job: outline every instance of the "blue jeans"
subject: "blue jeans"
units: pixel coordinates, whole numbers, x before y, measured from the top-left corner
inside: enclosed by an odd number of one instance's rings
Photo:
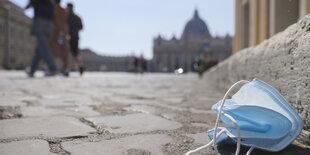
[[[43,59],[46,63],[47,64],[50,71],[56,71],[56,69],[57,69],[53,58],[51,54],[51,48],[50,43],[52,38],[53,32],[53,22],[45,19],[40,18],[36,18],[34,19],[33,32],[37,39],[37,43],[35,51],[35,54],[32,61],[30,73],[33,74],[36,70],[38,66],[40,59]]]

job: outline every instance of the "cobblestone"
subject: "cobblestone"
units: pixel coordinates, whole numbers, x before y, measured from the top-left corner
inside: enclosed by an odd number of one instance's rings
[[[1,153],[3,155],[57,155],[55,154],[50,152],[49,149],[49,145],[46,141],[42,140],[27,140],[23,141],[16,141],[8,143],[0,143],[0,147]]]
[[[31,144],[43,146],[35,149],[36,153],[41,154],[51,153],[71,155],[86,154],[124,154],[128,155],[135,154],[183,154],[188,151],[208,142],[206,131],[213,128],[216,116],[210,109],[212,105],[222,98],[223,94],[205,80],[200,80],[197,75],[193,74],[176,75],[172,74],[145,74],[141,75],[128,73],[87,73],[81,77],[76,73],[71,73],[69,78],[58,76],[46,78],[39,76],[32,79],[27,78],[25,73],[16,71],[0,71],[0,108],[14,117],[0,118],[0,154],[19,154],[15,148],[31,149]],[[290,154],[297,150],[301,154],[310,154],[309,147],[295,143],[278,154]],[[222,154],[233,154],[235,146],[221,147]],[[199,154],[214,154],[212,148],[202,150]],[[19,109],[16,116],[7,112],[11,109]],[[266,152],[254,150],[253,154],[266,154]]]

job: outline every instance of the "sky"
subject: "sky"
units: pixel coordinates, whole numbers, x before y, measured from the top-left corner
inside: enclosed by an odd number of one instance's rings
[[[159,35],[169,40],[174,34],[178,39],[181,36],[186,23],[193,17],[194,10],[197,9],[201,18],[207,23],[211,35],[216,36],[224,36],[227,34],[234,35],[234,0],[62,0],[61,5],[65,7],[68,2],[74,3],[75,11],[82,19],[84,27],[80,34],[80,49],[88,48],[101,55],[116,56],[123,56],[134,55],[138,56],[142,54],[147,58],[152,58],[153,39]],[[29,0],[9,0],[24,8]],[[24,11],[29,17],[33,17],[33,9]]]

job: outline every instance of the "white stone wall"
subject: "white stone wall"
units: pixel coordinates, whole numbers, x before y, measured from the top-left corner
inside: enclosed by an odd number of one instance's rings
[[[299,137],[298,140],[305,144],[310,145],[310,15],[304,17],[301,21],[288,27],[285,31],[279,33],[255,47],[248,48],[241,51],[220,63],[204,74],[204,78],[209,81],[213,81],[216,86],[224,92],[235,82],[242,79],[252,80],[254,78],[260,79],[268,83],[277,89],[300,115],[304,121],[304,125],[302,133]]]

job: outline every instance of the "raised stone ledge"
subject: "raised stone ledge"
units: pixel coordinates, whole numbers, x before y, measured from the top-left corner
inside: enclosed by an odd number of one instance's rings
[[[304,124],[302,133],[298,140],[304,144],[310,145],[310,75],[310,15],[307,15],[298,22],[290,26],[285,30],[264,41],[259,45],[245,49],[230,57],[217,65],[204,74],[204,79],[208,80],[208,82],[211,82],[217,87],[224,92],[235,82],[242,79],[251,80],[255,78],[261,79],[276,88],[299,114],[303,120]]]

